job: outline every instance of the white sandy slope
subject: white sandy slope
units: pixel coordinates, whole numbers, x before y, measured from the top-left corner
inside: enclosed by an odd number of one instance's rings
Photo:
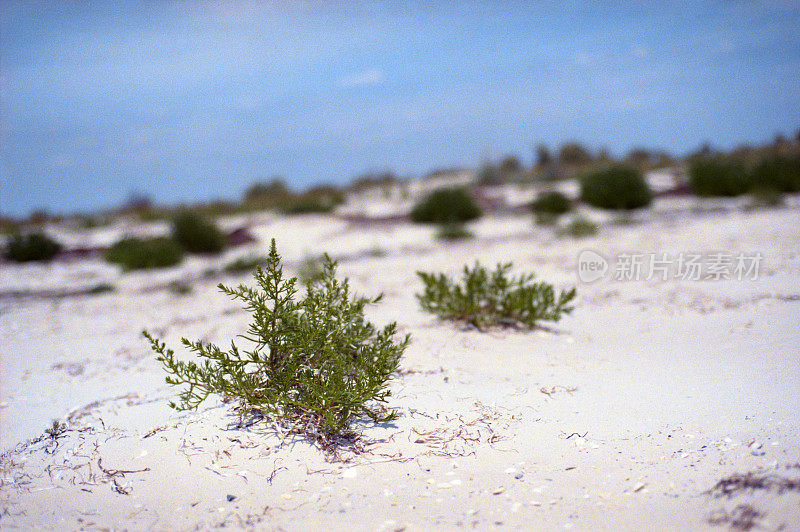
[[[545,529],[703,529],[712,513],[749,503],[764,514],[758,524],[769,529],[800,527],[800,493],[759,490],[727,500],[703,493],[725,476],[752,471],[798,478],[800,457],[800,209],[744,211],[731,203],[697,206],[693,200],[663,200],[631,226],[604,224],[598,236],[583,240],[557,239],[551,230],[532,226],[528,217],[484,219],[473,226],[477,239],[452,245],[435,242],[432,229],[409,226],[358,228],[326,217],[262,218],[252,223],[263,242],[236,254],[263,252],[274,235],[291,269],[306,255],[325,251],[344,258],[339,269],[362,295],[385,293],[385,299],[367,312],[378,325],[394,321],[414,339],[403,361],[404,374],[394,382],[391,403],[402,415],[393,424],[358,424],[370,451],[345,463],[327,462],[321,452],[302,440],[282,440],[270,426],[238,428],[230,406],[211,401],[193,413],[176,413],[166,406],[174,392],[139,332],[146,326],[176,348],[182,335],[226,344],[247,325],[248,315],[198,274],[231,258],[195,260],[166,272],[122,275],[100,263],[81,263],[82,277],[66,266],[5,266],[0,279],[5,290],[110,281],[118,287],[114,294],[56,299],[4,297],[0,302],[2,385],[0,392],[0,527],[4,529],[204,529],[214,527],[305,530],[448,529],[463,527]],[[576,311],[558,324],[532,332],[467,330],[420,312],[413,294],[420,289],[415,270],[457,272],[464,263],[509,261],[563,288],[576,284],[575,261],[581,249],[594,249],[611,258],[619,253],[760,252],[765,256],[758,280],[601,281],[579,285]],[[194,293],[183,298],[156,287],[173,278],[194,278]],[[39,437],[54,418],[67,419],[68,430],[56,440]],[[243,276],[222,278],[227,283],[248,282]]]

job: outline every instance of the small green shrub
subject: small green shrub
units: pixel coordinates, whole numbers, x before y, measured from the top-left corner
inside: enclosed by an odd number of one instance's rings
[[[116,291],[116,287],[109,283],[99,283],[94,285],[87,289],[86,293],[89,295],[98,295],[112,292]]]
[[[537,224],[542,225],[550,225],[556,222],[559,217],[572,209],[571,202],[567,196],[557,191],[543,193],[538,195],[536,199],[531,203],[530,207],[534,214]]]
[[[345,197],[344,192],[334,187],[326,186],[320,186],[311,189],[301,194],[288,196],[279,206],[279,210],[285,214],[301,214],[324,213],[330,213],[338,206],[345,202]]]
[[[323,279],[325,274],[325,264],[327,259],[327,255],[319,255],[315,256],[311,255],[306,255],[300,264],[297,272],[299,280],[303,283],[315,283]]]
[[[574,238],[582,238],[595,235],[598,231],[598,227],[596,223],[582,216],[578,216],[572,220],[566,225],[558,230],[558,236],[568,236]]]
[[[178,296],[185,296],[191,294],[193,290],[192,286],[188,282],[180,280],[172,280],[167,286],[167,290],[172,294]]]
[[[397,372],[400,358],[410,340],[408,336],[395,343],[396,323],[379,330],[364,318],[364,306],[380,299],[353,298],[350,294],[348,282],[335,280],[335,263],[328,258],[322,282],[306,285],[305,297],[297,298],[296,278],[284,279],[280,258],[273,239],[267,265],[255,271],[256,288],[240,285],[237,289],[218,285],[223,292],[243,303],[245,309],[252,313],[252,321],[243,337],[251,347],[241,349],[232,342],[230,351],[226,352],[212,344],[183,339],[183,344],[200,358],[201,362],[177,360],[173,351],[144,330],[144,334],[168,375],[166,379],[169,384],[185,387],[179,396],[179,402],[169,404],[178,410],[194,409],[212,393],[237,402],[240,415],[258,414],[313,439],[329,450],[345,436],[354,437],[347,429],[354,418],[365,415],[377,421],[392,420],[397,414],[371,403],[385,403],[390,394],[388,383]]]
[[[477,262],[473,268],[464,267],[462,285],[443,274],[417,272],[424,285],[424,291],[417,298],[423,310],[435,314],[441,318],[468,323],[480,329],[495,325],[534,327],[540,321],[559,321],[562,315],[571,312],[570,302],[575,298],[576,290],[561,291],[557,297],[553,286],[544,282],[534,283],[534,274],[525,274],[518,277],[508,276],[512,263],[499,264],[494,272],[489,272]]]
[[[436,238],[440,240],[451,241],[469,239],[474,237],[473,233],[465,228],[463,224],[457,223],[450,223],[441,225],[437,233]]]
[[[191,253],[208,253],[213,254],[221,252],[225,246],[225,237],[216,225],[197,212],[189,211],[183,211],[174,218],[172,228],[172,236],[185,250]]]
[[[480,208],[466,189],[462,188],[443,188],[434,191],[414,206],[410,214],[411,220],[417,223],[431,223],[438,224],[461,223],[470,221],[479,218],[482,214]]]
[[[5,246],[4,255],[6,259],[15,262],[47,261],[52,259],[62,248],[60,244],[43,233],[31,233],[23,235],[19,234],[12,236]]]
[[[531,203],[531,209],[536,213],[545,213],[557,215],[565,214],[571,210],[571,203],[568,197],[562,193],[557,191],[543,193],[538,195],[536,200]]]
[[[727,159],[718,156],[698,158],[691,163],[689,175],[691,188],[694,194],[703,197],[729,197],[738,196],[747,192],[750,187],[750,181],[743,165],[736,161]]]
[[[588,204],[599,208],[611,210],[631,210],[648,206],[652,200],[652,193],[641,172],[637,169],[621,165],[615,165],[608,168],[590,173],[583,178],[581,185],[581,199]]]
[[[765,190],[770,189],[780,192],[795,192],[800,191],[800,157],[791,158],[779,156],[775,156],[766,159],[762,161],[753,168],[750,179],[751,187],[757,187]]]
[[[756,186],[750,190],[751,199],[750,208],[769,208],[782,206],[784,202],[782,192],[774,188],[767,186]]]
[[[249,273],[254,271],[258,266],[262,266],[267,263],[268,258],[264,256],[249,255],[237,258],[223,267],[223,272],[236,274],[241,273]]]
[[[108,249],[105,254],[106,261],[120,265],[125,271],[143,269],[169,267],[180,263],[183,258],[183,251],[176,241],[170,238],[161,237],[143,239],[137,238],[125,238],[117,242]]]

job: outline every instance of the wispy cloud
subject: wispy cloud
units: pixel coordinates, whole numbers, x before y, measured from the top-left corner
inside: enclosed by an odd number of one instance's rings
[[[379,85],[385,81],[385,75],[383,71],[379,69],[374,69],[370,70],[352,74],[342,77],[337,82],[337,86],[344,88],[353,88],[357,87]]]

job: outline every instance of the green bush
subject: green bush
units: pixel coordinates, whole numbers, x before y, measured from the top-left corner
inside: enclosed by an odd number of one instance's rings
[[[436,238],[440,240],[451,241],[469,239],[474,237],[473,233],[465,228],[463,224],[457,223],[450,223],[442,225],[437,233]]]
[[[5,246],[4,255],[7,260],[17,262],[46,261],[50,260],[61,250],[62,246],[58,243],[43,233],[30,233],[24,235],[18,234],[11,237]]]
[[[595,235],[598,231],[598,227],[597,224],[582,216],[578,216],[558,231],[558,236],[567,236],[575,238],[582,238]]]
[[[267,263],[268,257],[251,255],[247,256],[239,257],[223,267],[223,271],[227,273],[252,273],[258,266],[262,266]]]
[[[446,224],[467,222],[479,218],[482,213],[480,208],[466,189],[462,188],[443,188],[434,191],[414,206],[410,214],[411,220],[417,223],[425,223]]]
[[[126,271],[131,270],[168,267],[181,263],[183,256],[183,250],[174,239],[163,237],[143,239],[137,238],[125,238],[117,242],[108,249],[105,254],[106,261],[120,265]]]
[[[529,205],[534,214],[537,223],[541,225],[548,225],[556,222],[559,217],[572,209],[571,203],[568,197],[557,191],[552,191],[539,194],[537,198]]]
[[[778,207],[784,204],[782,192],[770,186],[755,186],[750,191],[751,201],[749,207],[752,208],[765,208]]]
[[[772,189],[779,192],[795,192],[800,191],[800,157],[791,158],[778,156],[765,159],[755,166],[751,174],[750,183],[751,187],[758,187],[762,189]]]
[[[581,199],[588,204],[595,207],[612,210],[631,210],[648,206],[652,200],[652,193],[641,172],[637,169],[621,165],[615,165],[608,168],[590,173],[583,178],[581,185]]]
[[[191,253],[219,253],[224,249],[226,242],[225,237],[215,224],[196,212],[190,211],[183,211],[174,218],[172,226],[172,236],[180,245],[185,250]]]
[[[701,157],[694,160],[690,166],[690,185],[694,194],[703,197],[732,197],[746,193],[750,187],[750,181],[743,165],[736,161],[717,156],[711,157]]]
[[[312,188],[301,194],[289,196],[279,205],[279,210],[285,214],[300,214],[323,213],[330,213],[338,206],[344,203],[346,198],[343,191],[335,187],[322,185]]]
[[[248,340],[248,348],[241,349],[232,343],[230,351],[226,352],[212,344],[183,339],[183,344],[200,358],[201,362],[176,360],[173,350],[144,330],[145,335],[166,371],[168,384],[185,387],[179,396],[179,402],[169,404],[178,410],[194,409],[212,393],[238,402],[240,416],[257,414],[313,439],[327,449],[331,449],[344,436],[354,436],[347,429],[356,417],[365,415],[377,421],[392,420],[397,414],[371,403],[384,403],[389,396],[388,383],[398,370],[399,361],[409,341],[408,335],[397,344],[394,339],[397,330],[394,322],[379,330],[364,318],[364,305],[379,301],[351,297],[347,280],[340,282],[335,279],[335,263],[327,258],[323,280],[306,286],[305,296],[297,298],[296,278],[284,279],[280,258],[273,239],[268,263],[255,271],[256,288],[240,285],[237,289],[218,285],[225,294],[242,301],[244,308],[252,313],[252,322],[241,337]]]
[[[557,297],[553,286],[544,282],[534,283],[534,274],[526,274],[516,277],[508,276],[512,263],[499,264],[494,272],[489,272],[476,261],[474,268],[464,267],[462,284],[456,283],[446,275],[421,272],[417,272],[424,285],[424,291],[417,298],[423,310],[435,314],[441,318],[463,322],[481,329],[495,325],[534,327],[540,321],[559,321],[563,314],[571,312],[570,302],[575,298],[576,290],[562,291]]]

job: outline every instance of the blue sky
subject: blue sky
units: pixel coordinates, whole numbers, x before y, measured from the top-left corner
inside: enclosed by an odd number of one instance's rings
[[[132,192],[143,192],[162,203],[239,197],[248,184],[277,174],[299,189],[318,182],[344,182],[368,170],[391,169],[403,176],[417,176],[439,166],[475,166],[484,158],[514,152],[529,164],[533,146],[543,141],[553,147],[571,139],[621,155],[637,145],[685,153],[707,140],[720,147],[768,141],[778,133],[793,135],[800,126],[800,2],[742,2],[729,0],[713,2],[486,2],[418,3],[234,2],[3,2],[0,6],[0,213],[20,216],[40,207],[59,214],[119,206]]]

